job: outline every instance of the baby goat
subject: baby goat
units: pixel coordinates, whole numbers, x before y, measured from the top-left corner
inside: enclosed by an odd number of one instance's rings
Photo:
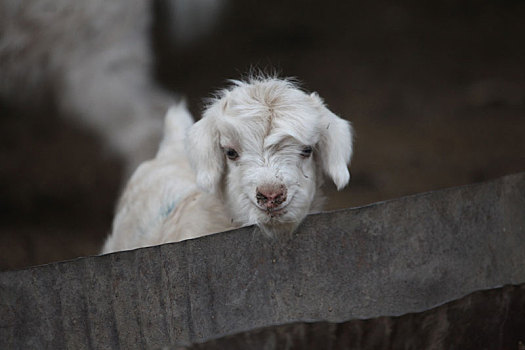
[[[207,108],[201,120],[195,123],[183,103],[173,107],[167,113],[165,124],[165,135],[155,158],[140,165],[129,181],[121,198],[113,225],[113,231],[104,245],[103,253],[184,240],[248,225],[256,225],[265,233],[270,235],[293,231],[308,213],[320,210],[324,201],[321,191],[324,175],[328,176],[339,190],[348,184],[350,176],[347,166],[352,154],[352,129],[350,123],[338,117],[326,108],[321,98],[316,93],[306,94],[289,80],[265,77],[233,82],[231,87],[220,92]]]

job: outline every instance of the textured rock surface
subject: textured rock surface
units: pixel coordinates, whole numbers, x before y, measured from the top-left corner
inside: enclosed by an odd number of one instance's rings
[[[525,174],[516,174],[491,182],[418,195],[364,207],[309,216],[294,235],[269,240],[250,227],[184,242],[96,257],[0,273],[0,348],[156,348],[170,344],[189,344],[253,329],[294,322],[335,322],[419,312],[462,297],[475,291],[525,282]]]

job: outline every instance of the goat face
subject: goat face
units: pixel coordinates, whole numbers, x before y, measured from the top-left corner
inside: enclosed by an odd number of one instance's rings
[[[214,192],[222,199],[234,222],[238,225],[256,224],[267,233],[293,230],[313,208],[318,208],[316,194],[323,181],[323,173],[332,179],[339,190],[348,183],[350,176],[347,166],[352,153],[352,131],[350,124],[330,112],[316,94],[308,95],[286,80],[270,78],[236,83],[232,88],[224,91],[206,110],[202,119],[190,128],[186,141],[187,152],[196,176],[197,184],[206,191]]]

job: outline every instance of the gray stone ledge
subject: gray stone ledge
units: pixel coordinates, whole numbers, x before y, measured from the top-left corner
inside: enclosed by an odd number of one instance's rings
[[[489,182],[406,197],[365,207],[311,215],[292,236],[267,239],[250,227],[183,242],[0,273],[0,348],[103,349],[159,348],[169,344],[190,344],[259,328],[296,322],[341,322],[424,311],[474,292],[509,284],[525,283],[525,172]]]

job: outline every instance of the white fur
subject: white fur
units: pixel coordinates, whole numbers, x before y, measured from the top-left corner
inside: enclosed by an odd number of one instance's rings
[[[106,242],[103,253],[183,240],[247,225],[257,224],[267,235],[293,231],[309,212],[320,210],[323,202],[321,191],[324,174],[340,189],[347,185],[350,175],[347,167],[352,154],[352,129],[349,123],[329,111],[317,94],[306,94],[289,81],[273,78],[253,78],[247,82],[235,81],[230,89],[222,91],[206,110],[202,119],[194,124],[184,104],[171,108],[167,114],[164,140],[155,159],[142,164],[133,175],[124,192],[114,221],[113,232]],[[234,149],[239,156],[235,160],[228,157],[228,149]],[[306,150],[309,145],[313,151],[309,157]],[[183,137],[187,133],[184,149]]]

